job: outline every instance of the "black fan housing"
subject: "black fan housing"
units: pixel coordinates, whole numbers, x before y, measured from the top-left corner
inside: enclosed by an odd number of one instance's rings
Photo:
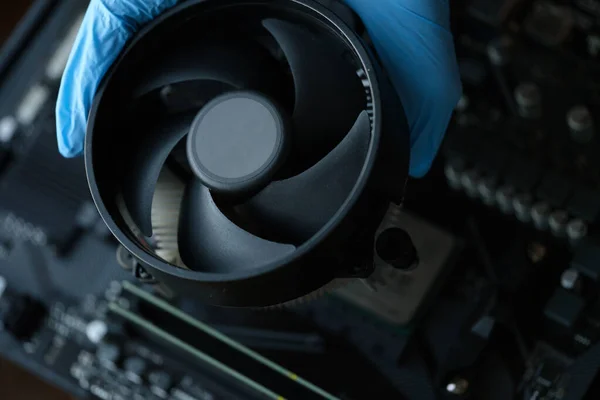
[[[314,292],[336,279],[365,274],[373,263],[374,235],[390,203],[401,203],[408,172],[409,134],[402,106],[352,15],[343,5],[333,2],[328,6],[312,0],[192,0],[172,9],[142,29],[126,47],[105,78],[95,98],[88,125],[85,151],[87,175],[94,200],[108,228],[148,273],[178,293],[190,295],[216,305],[261,307],[288,302]],[[169,244],[178,255],[177,260],[164,258],[157,250],[157,241]],[[167,192],[170,203],[157,198],[158,194]]]

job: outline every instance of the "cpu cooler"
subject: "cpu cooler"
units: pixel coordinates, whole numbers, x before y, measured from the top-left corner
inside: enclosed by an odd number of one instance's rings
[[[409,134],[402,106],[361,29],[360,21],[341,3],[309,0],[190,0],[166,13],[141,30],[128,44],[110,70],[97,93],[89,119],[85,153],[87,174],[92,196],[106,224],[144,272],[144,277],[158,280],[172,290],[219,306],[260,307],[284,303],[306,296],[339,279],[366,276],[372,270],[377,230],[390,204],[401,203],[408,173]],[[402,241],[387,246],[390,262],[406,253]]]

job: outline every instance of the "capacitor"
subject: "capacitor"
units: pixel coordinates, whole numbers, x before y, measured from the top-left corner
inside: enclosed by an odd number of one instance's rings
[[[531,213],[531,217],[536,228],[540,230],[545,230],[548,226],[548,221],[551,209],[548,203],[544,202],[537,202],[532,208]]]
[[[566,270],[561,274],[561,285],[563,288],[567,290],[571,290],[575,289],[578,283],[579,279],[579,273],[576,269],[570,268]]]
[[[138,378],[142,376],[147,368],[147,364],[145,360],[139,357],[128,357],[123,363],[123,367],[125,372]]]
[[[99,361],[103,364],[108,364],[113,365],[117,363],[121,355],[121,351],[118,345],[113,343],[100,343],[96,351],[96,355]]]
[[[560,237],[564,236],[569,219],[568,212],[561,210],[556,210],[550,214],[548,221],[549,226],[551,231],[555,236]]]
[[[148,382],[154,387],[159,389],[163,392],[167,393],[173,383],[173,379],[167,372],[163,371],[152,371],[148,376]]]
[[[536,118],[541,115],[542,107],[542,98],[540,88],[534,83],[529,82],[519,83],[515,89],[514,94],[515,100],[518,106],[520,115],[527,118]]]
[[[592,140],[594,136],[594,122],[593,117],[589,109],[583,105],[577,105],[570,109],[567,114],[567,124],[570,130],[572,139],[577,143],[584,144]]]
[[[588,231],[588,227],[585,221],[577,218],[572,220],[567,224],[566,231],[567,236],[572,243],[575,243],[582,239],[587,235]]]
[[[495,39],[490,42],[487,47],[487,54],[490,61],[493,65],[498,66],[502,66],[506,64],[510,61],[513,47],[513,43],[512,39],[508,36],[502,36]]]
[[[522,193],[515,196],[513,200],[513,206],[515,213],[516,218],[520,221],[526,223],[531,220],[531,214],[533,202],[533,199],[531,195],[527,193]]]
[[[93,202],[86,202],[80,206],[79,210],[76,215],[76,220],[77,226],[83,229],[92,229],[95,224],[100,218],[97,210]]]
[[[16,119],[12,116],[5,116],[0,119],[0,144],[6,144],[10,143],[15,135],[18,128],[18,123]]]
[[[462,187],[461,179],[464,172],[464,167],[462,162],[456,161],[452,161],[446,165],[444,172],[449,186],[455,190],[460,190]]]
[[[479,195],[482,199],[483,203],[489,206],[493,206],[496,202],[496,192],[497,188],[496,179],[489,177],[480,180],[477,187]]]
[[[95,344],[100,343],[107,333],[108,329],[107,324],[103,321],[99,320],[95,320],[88,323],[86,327],[86,335],[89,341]]]
[[[456,111],[459,112],[463,112],[467,110],[470,104],[470,101],[468,97],[464,94],[463,94],[459,100],[456,107]]]
[[[497,191],[496,196],[496,201],[500,210],[504,213],[508,214],[512,213],[513,209],[513,200],[515,193],[515,191],[513,187],[509,185],[504,185]]]
[[[461,180],[462,187],[464,188],[465,192],[468,196],[473,198],[478,196],[478,185],[480,181],[480,173],[476,170],[472,169],[467,171],[462,175]]]

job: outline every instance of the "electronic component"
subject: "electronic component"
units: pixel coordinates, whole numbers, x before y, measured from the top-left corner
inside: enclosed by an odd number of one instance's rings
[[[195,359],[199,368],[218,372],[221,377],[218,389],[221,393],[226,387],[235,392],[241,392],[251,398],[259,397],[276,398],[337,399],[339,398],[267,358],[221,333],[217,330],[185,313],[157,297],[125,281],[123,285],[122,299],[128,304],[138,302],[138,308],[126,309],[119,305],[122,301],[116,300],[109,305],[110,312],[124,321],[131,329],[165,343]],[[149,367],[147,362],[138,356],[126,358],[123,362],[124,373],[134,382],[141,382],[140,377],[145,376]]]
[[[513,206],[517,219],[522,222],[526,223],[530,221],[532,217],[533,197],[527,193],[517,194],[513,200]]]
[[[519,109],[520,114],[524,117],[529,118],[537,118],[541,116],[542,108],[542,96],[539,88],[535,83],[529,82],[524,82],[517,85],[514,92],[514,96]]]
[[[469,11],[473,16],[495,26],[502,24],[508,17],[513,10],[521,1],[519,0],[475,0],[470,2]]]
[[[153,391],[158,391],[158,394],[164,396],[169,391],[173,384],[173,379],[167,372],[160,370],[149,372],[148,377],[148,381],[152,386]]]
[[[572,360],[554,349],[546,343],[536,343],[536,347],[527,363],[527,368],[524,375],[523,384],[523,398],[529,400],[537,399],[558,400],[566,397],[571,377],[568,370],[572,364]]]
[[[524,20],[525,29],[529,36],[547,46],[556,46],[561,44],[566,41],[573,28],[574,22],[572,13],[570,8],[559,6],[544,2],[539,1],[534,5],[530,15]]]
[[[578,187],[568,203],[568,210],[571,214],[588,222],[596,222],[600,213],[600,191]]]
[[[319,290],[296,306],[261,311],[206,307],[164,285],[118,284],[134,275],[153,283],[157,279],[139,262],[123,270],[115,266],[115,242],[91,201],[81,159],[64,160],[56,151],[53,112],[58,79],[85,7],[85,1],[39,2],[38,10],[46,9],[20,41],[8,62],[0,56],[0,112],[0,157],[6,160],[0,175],[0,313],[3,317],[17,298],[27,296],[45,305],[49,311],[22,340],[0,331],[0,353],[79,398],[122,400],[202,400],[252,398],[253,388],[221,367],[230,367],[278,396],[294,389],[294,376],[270,375],[275,372],[246,354],[232,350],[197,326],[198,322],[289,372],[293,372],[334,398],[432,399],[447,398],[579,400],[598,397],[590,388],[600,365],[600,327],[597,294],[600,272],[596,244],[600,207],[597,121],[599,92],[593,60],[599,47],[596,1],[578,0],[571,2],[503,0],[452,2],[453,31],[465,91],[447,135],[442,157],[425,179],[409,180],[402,210],[390,218],[392,225],[368,241],[360,237],[328,258],[354,260],[370,252],[378,267],[363,262],[354,277],[337,279],[324,297]],[[174,265],[184,266],[175,238],[179,229],[180,205],[189,171],[184,147],[178,146],[168,162],[170,178],[161,171],[152,202],[151,223],[156,232],[147,242],[158,257]],[[208,89],[200,82],[163,86],[150,96],[170,113],[200,108],[208,102],[196,94]],[[290,72],[284,54],[268,32],[257,28],[246,31],[248,39],[260,32],[260,44]],[[269,239],[273,233],[257,230],[252,221],[234,220],[248,230]],[[404,241],[406,232],[414,238],[403,253],[393,245]],[[474,221],[478,228],[466,236],[464,248],[457,237],[471,230]],[[293,108],[293,82],[285,107]],[[228,219],[236,216],[216,199]],[[107,146],[111,150],[130,155],[130,149]],[[517,93],[531,83],[537,90]],[[366,72],[352,65],[362,81]],[[222,88],[212,88],[213,95],[220,96]],[[311,398],[311,393],[287,398]],[[444,174],[448,185],[439,183]],[[136,84],[129,74],[127,84]]]
[[[477,186],[478,193],[485,205],[491,206],[495,204],[496,200],[497,183],[495,178],[491,177],[482,178]]]
[[[573,140],[582,144],[588,143],[594,136],[594,121],[589,109],[587,107],[579,105],[572,108],[568,111],[566,120],[572,136]]]
[[[521,192],[528,193],[532,193],[539,182],[541,178],[542,174],[541,168],[535,164],[534,160],[529,160],[525,157],[519,155],[515,155],[510,160],[508,170],[505,177],[506,181],[512,185]]]
[[[123,368],[127,376],[132,380],[139,383],[147,368],[147,364],[142,358],[138,357],[131,357],[123,360]]]
[[[565,211],[561,210],[554,210],[550,215],[548,220],[548,224],[551,232],[558,237],[562,237],[565,233],[569,220],[569,216]]]
[[[487,51],[487,55],[492,65],[499,67],[506,65],[510,61],[514,43],[510,36],[504,35],[491,41],[488,45],[486,51]]]
[[[575,244],[579,242],[581,239],[585,238],[588,232],[588,227],[585,221],[578,219],[572,219],[567,225],[566,229],[566,233],[570,241]]]
[[[25,342],[31,339],[38,331],[46,318],[47,312],[46,306],[38,300],[26,295],[18,295],[11,297],[8,301],[8,306],[3,312],[0,319],[5,330],[18,339]]]
[[[513,202],[515,194],[515,188],[511,185],[505,185],[500,187],[496,193],[496,201],[500,210],[506,214],[510,214],[513,210]]]
[[[334,291],[337,296],[394,325],[404,325],[410,323],[418,314],[427,300],[431,295],[437,281],[447,268],[451,268],[453,258],[461,247],[461,242],[458,238],[415,216],[402,211],[392,206],[379,230],[384,233],[388,226],[401,226],[411,237],[418,255],[418,261],[413,268],[394,268],[382,259],[378,260],[373,274],[363,282],[359,281],[349,282]],[[396,246],[391,250],[402,253],[402,247]]]
[[[544,311],[544,315],[550,320],[555,322],[561,326],[572,330],[581,317],[585,306],[585,301],[578,295],[567,291],[558,287],[546,305]]]
[[[584,240],[577,246],[572,263],[572,267],[584,275],[596,282],[600,282],[600,245],[596,244],[596,240],[591,239]]]
[[[569,290],[575,290],[579,282],[579,272],[576,270],[571,268],[564,271],[561,276],[561,285],[564,289]]]
[[[87,338],[89,339],[89,341],[96,344],[101,342],[108,332],[108,328],[105,322],[101,320],[93,320],[88,323],[85,330]]]
[[[476,197],[478,194],[478,190],[480,178],[480,173],[476,170],[468,170],[463,173],[461,179],[461,183],[464,189],[466,194],[471,197]]]
[[[110,366],[116,365],[120,358],[121,354],[121,350],[118,344],[109,342],[104,343],[100,343],[96,350],[96,356],[100,363]]]
[[[0,119],[0,145],[7,146],[11,142],[15,135],[17,131],[18,127],[18,123],[14,117],[10,116],[6,116]]]
[[[457,190],[462,188],[462,182],[463,166],[458,162],[454,162],[448,164],[445,168],[445,175],[447,179],[449,184],[453,189]]]
[[[16,120],[22,125],[27,126],[34,122],[37,117],[48,100],[50,93],[49,88],[41,84],[39,84],[32,87],[23,99],[16,112]]]
[[[531,217],[535,226],[542,231],[548,227],[549,219],[551,208],[548,203],[542,202],[537,202],[533,207],[531,211]]]
[[[244,307],[266,307],[295,301],[341,279],[366,276],[372,268],[375,233],[390,203],[401,201],[408,172],[409,137],[400,133],[408,130],[398,98],[380,94],[392,88],[387,80],[376,78],[382,72],[355,32],[333,18],[322,19],[332,10],[295,1],[248,4],[242,1],[227,8],[227,12],[214,9],[216,2],[204,2],[196,7],[182,2],[174,12],[155,19],[124,52],[98,92],[97,105],[90,115],[85,158],[87,177],[94,201],[113,234],[139,261],[146,282],[162,282],[175,293],[196,298],[214,305]],[[157,256],[153,242],[152,203],[161,171],[166,168],[172,172],[185,171],[177,178],[184,182],[175,236],[160,238],[176,245],[183,264],[175,266]],[[206,102],[199,111],[190,103],[191,111],[182,115],[160,104],[161,112],[153,112],[146,101],[170,84],[187,85],[187,81],[217,81],[222,91],[200,90]],[[202,35],[194,44],[152,35],[150,31],[178,22],[186,12],[201,20],[214,12],[233,32],[226,42],[198,30],[201,24],[181,19],[190,38]],[[132,82],[133,97],[110,95],[134,69],[140,77]],[[252,31],[259,25],[285,61],[280,63],[262,47],[263,35]],[[114,154],[102,149],[112,148],[116,136],[128,135],[131,146]],[[174,167],[169,155],[178,153],[179,142],[183,142],[183,166]],[[158,53],[156,62],[140,63],[140,58],[129,55],[139,52],[150,56]],[[316,258],[326,260],[324,269],[310,267]],[[142,123],[143,129],[129,129],[128,123]],[[204,55],[193,60],[182,55],[191,53]],[[371,153],[372,145],[381,139],[382,143]],[[131,105],[143,114],[130,113]],[[181,74],[190,76],[181,83]],[[358,201],[363,194],[368,201]],[[219,274],[221,279],[208,278]]]
[[[537,190],[537,196],[541,199],[549,203],[553,207],[561,207],[565,205],[572,191],[572,183],[567,176],[551,171],[545,174]]]

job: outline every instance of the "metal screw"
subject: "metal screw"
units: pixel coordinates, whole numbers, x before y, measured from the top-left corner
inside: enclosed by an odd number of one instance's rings
[[[512,205],[515,191],[513,187],[508,185],[505,185],[498,190],[496,194],[496,200],[499,207],[502,212],[506,214],[509,214],[514,210]]]
[[[548,227],[548,219],[551,211],[550,207],[547,203],[543,202],[538,202],[532,207],[531,215],[533,222],[537,229],[544,230]]]

